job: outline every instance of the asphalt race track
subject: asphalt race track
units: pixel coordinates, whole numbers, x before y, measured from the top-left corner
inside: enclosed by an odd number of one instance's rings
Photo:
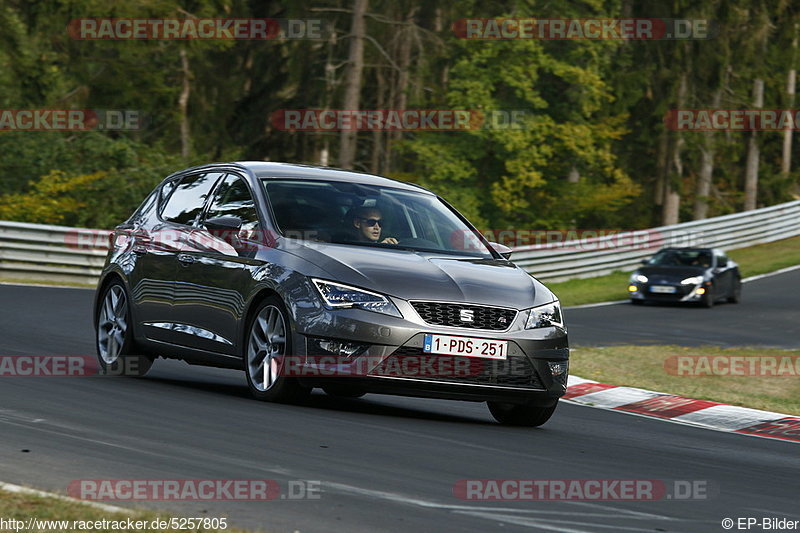
[[[284,490],[290,481],[307,480],[321,483],[321,498],[262,502],[136,502],[137,506],[169,510],[181,516],[230,516],[235,526],[274,531],[411,531],[718,532],[722,518],[769,517],[799,520],[800,450],[797,444],[712,431],[563,403],[552,420],[541,429],[506,428],[493,423],[485,405],[370,395],[358,400],[335,399],[316,393],[307,407],[266,404],[249,399],[243,373],[189,366],[181,362],[158,360],[147,378],[0,378],[0,481],[63,493],[75,479],[272,479]],[[799,346],[800,303],[795,302],[800,271],[746,284],[742,304],[705,309],[619,305],[566,311],[573,344],[644,343]],[[92,290],[0,286],[0,355],[94,355],[90,314]],[[706,488],[706,498],[584,502],[466,501],[453,496],[454,484],[464,479],[627,480],[691,481]]]
[[[798,349],[800,345],[800,269],[756,280],[743,284],[742,299],[740,304],[719,303],[710,309],[688,304],[648,304],[635,306],[628,303],[599,307],[568,309],[564,312],[571,345],[658,344],[674,344],[687,346],[714,345],[722,347],[737,346],[756,346]]]

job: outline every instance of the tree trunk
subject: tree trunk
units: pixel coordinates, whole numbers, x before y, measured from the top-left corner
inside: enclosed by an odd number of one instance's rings
[[[353,14],[351,28],[351,37],[348,62],[349,62],[345,89],[343,110],[359,110],[360,100],[360,94],[364,64],[365,16],[369,0],[353,0]],[[357,130],[343,130],[340,136],[339,167],[347,169],[353,168],[357,145]]]
[[[379,128],[375,128],[372,132],[373,142],[370,168],[370,172],[374,174],[381,174],[381,158],[384,152],[383,147],[383,133]],[[385,104],[385,79],[381,68],[376,69],[377,108],[382,109]]]
[[[684,140],[680,130],[674,133],[674,139],[670,161],[671,167],[671,172],[668,172],[664,183],[664,201],[662,211],[662,224],[667,226],[679,223],[680,195],[678,187],[683,174],[683,164],[681,152],[683,148]],[[684,72],[681,76],[678,91],[676,104],[678,109],[684,108],[688,89],[687,74]]]
[[[188,115],[188,105],[191,89],[191,75],[189,62],[187,53],[185,49],[181,48],[179,53],[181,61],[182,83],[182,87],[178,102],[179,106],[180,120],[180,130],[181,154],[184,159],[188,159],[191,152],[191,142],[190,127]]]
[[[578,183],[580,179],[580,174],[576,167],[572,166],[567,176],[567,182],[570,183]]]
[[[701,166],[699,176],[696,187],[693,211],[693,220],[699,220],[707,218],[708,208],[708,201],[713,174],[715,149],[714,144],[714,131],[708,131],[703,133],[704,137],[703,144],[700,148],[701,152]],[[720,105],[722,89],[718,89],[715,93],[712,103],[712,109],[718,109]]]
[[[409,80],[409,71],[411,60],[411,47],[412,39],[410,34],[412,25],[417,11],[417,6],[414,6],[406,15],[403,26],[401,31],[397,62],[399,71],[397,76],[396,97],[393,108],[403,110],[407,108]],[[397,130],[388,133],[390,141],[387,147],[387,162],[386,171],[392,170],[393,165],[393,144],[401,140],[403,135],[403,131]]]
[[[795,36],[792,42],[791,67],[788,72],[787,77],[787,108],[792,109],[795,101],[796,87],[796,76],[795,59],[798,42],[797,32],[799,25],[795,24]],[[792,125],[787,120],[787,125],[784,131],[781,165],[781,173],[787,178],[791,170],[791,154],[793,131]]]
[[[756,209],[760,152],[757,140],[757,131],[752,131],[748,141],[745,175],[744,196],[744,211]],[[753,92],[753,107],[757,109],[763,107],[764,81],[757,77],[754,81]]]
[[[665,182],[668,171],[668,159],[669,135],[669,131],[663,131],[660,136],[658,147],[656,177],[656,181],[654,189],[654,202],[656,206],[662,206],[663,204]]]

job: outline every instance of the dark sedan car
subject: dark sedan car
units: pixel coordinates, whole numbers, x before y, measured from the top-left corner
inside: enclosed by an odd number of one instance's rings
[[[718,249],[704,248],[665,248],[656,253],[651,259],[643,261],[644,265],[631,274],[628,289],[632,304],[641,304],[646,301],[665,302],[696,302],[711,308],[715,302],[723,298],[732,303],[740,302],[742,284],[738,265]]]
[[[247,162],[201,166],[168,176],[125,223],[117,227],[97,291],[95,310],[98,357],[106,370],[135,375],[145,374],[156,356],[179,358],[191,363],[244,370],[251,393],[260,400],[298,402],[316,386],[332,395],[356,397],[369,392],[487,402],[493,416],[501,423],[538,426],[548,420],[566,389],[569,346],[558,300],[549,289],[508,260],[509,249],[490,243],[444,200],[421,187],[381,177],[349,171],[279,163]]]

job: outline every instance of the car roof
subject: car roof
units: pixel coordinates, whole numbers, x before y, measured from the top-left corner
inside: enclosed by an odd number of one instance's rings
[[[658,251],[670,251],[674,250],[679,251],[688,251],[709,252],[713,252],[717,249],[708,248],[696,247],[665,247]]]
[[[382,186],[430,194],[434,194],[421,186],[377,175],[351,170],[302,164],[297,164],[278,162],[252,161],[238,161],[229,163],[217,163],[194,168],[225,167],[238,167],[248,170],[259,178],[287,178],[326,181],[340,181],[365,185]]]

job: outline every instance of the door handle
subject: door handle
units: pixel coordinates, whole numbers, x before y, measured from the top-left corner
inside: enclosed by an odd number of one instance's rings
[[[195,257],[189,254],[178,254],[177,258],[180,263],[185,266],[192,265],[195,261]]]

